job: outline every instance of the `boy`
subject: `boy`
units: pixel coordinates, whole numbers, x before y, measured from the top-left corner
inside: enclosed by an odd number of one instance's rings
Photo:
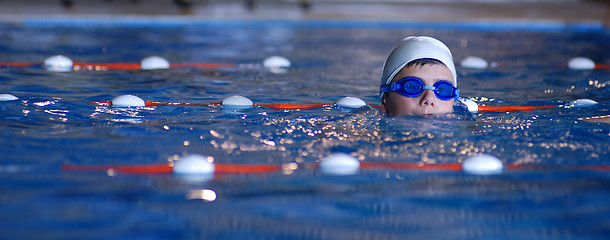
[[[423,115],[449,113],[453,111],[453,106],[459,95],[456,72],[451,53],[447,46],[438,40],[430,37],[406,37],[392,51],[384,63],[380,89],[380,95],[382,103],[381,112],[389,116],[414,115]]]

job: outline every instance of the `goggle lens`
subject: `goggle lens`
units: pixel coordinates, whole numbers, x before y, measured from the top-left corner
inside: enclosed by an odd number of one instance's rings
[[[455,97],[455,89],[451,83],[443,81],[440,81],[435,84],[435,89],[434,91],[438,98],[444,100],[448,100]]]
[[[423,91],[424,86],[423,82],[418,81],[414,80],[410,80],[406,81],[402,84],[403,88],[402,90],[409,95],[416,95],[414,96],[420,95]]]

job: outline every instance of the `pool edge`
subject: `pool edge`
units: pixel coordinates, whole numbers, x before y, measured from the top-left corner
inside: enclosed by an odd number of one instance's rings
[[[362,20],[340,19],[217,19],[170,16],[143,16],[139,15],[101,16],[84,15],[80,16],[64,16],[60,15],[42,16],[5,16],[0,17],[0,23],[22,25],[30,27],[133,27],[138,28],[142,27],[159,28],[202,27],[246,27],[250,28],[271,27],[314,28],[367,28],[390,29],[431,29],[454,30],[489,31],[533,31],[552,32],[561,31],[584,32],[603,32],[608,30],[601,21],[591,21],[569,22],[554,20],[527,20],[513,19],[495,20],[430,21],[396,20]]]

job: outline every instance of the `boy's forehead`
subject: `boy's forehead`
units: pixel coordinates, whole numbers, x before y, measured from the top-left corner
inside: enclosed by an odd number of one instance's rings
[[[403,67],[394,77],[392,81],[393,82],[397,81],[405,77],[415,77],[422,78],[422,80],[427,79],[431,79],[435,81],[440,80],[445,80],[455,84],[453,80],[453,76],[450,69],[442,63],[435,63],[437,64],[416,65],[412,65]]]

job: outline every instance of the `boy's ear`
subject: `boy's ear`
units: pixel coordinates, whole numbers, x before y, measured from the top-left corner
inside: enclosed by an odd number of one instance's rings
[[[380,108],[380,112],[384,114],[388,113],[387,112],[386,103],[386,99],[385,94],[382,98],[382,104]]]

